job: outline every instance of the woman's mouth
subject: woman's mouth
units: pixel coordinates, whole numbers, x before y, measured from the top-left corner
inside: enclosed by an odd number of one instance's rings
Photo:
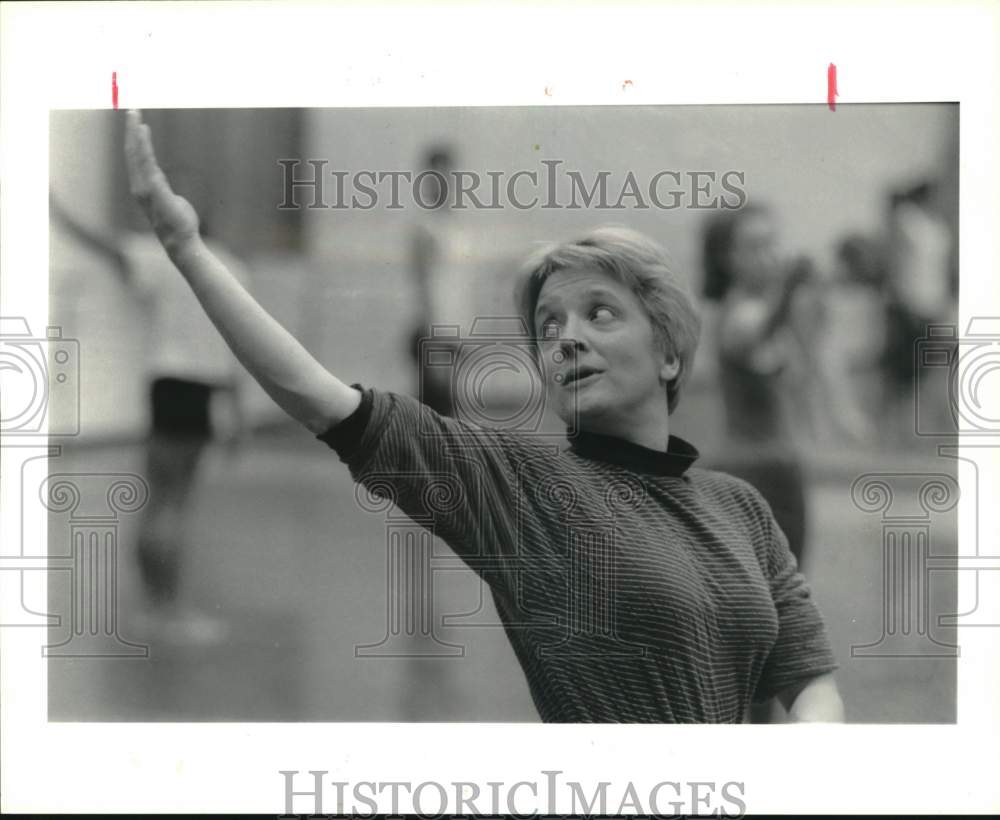
[[[563,373],[556,376],[556,381],[561,383],[564,388],[570,388],[577,389],[592,383],[598,378],[601,372],[593,368],[585,367],[580,367]]]

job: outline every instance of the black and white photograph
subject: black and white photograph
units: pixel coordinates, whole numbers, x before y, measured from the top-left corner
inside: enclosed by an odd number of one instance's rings
[[[788,94],[644,92],[649,62],[621,59],[600,93],[541,72],[536,98],[458,92],[446,100],[442,58],[401,70],[388,45],[373,42],[370,71],[340,55],[342,93],[252,92],[257,71],[197,98],[210,32],[183,28],[179,16],[141,72],[100,62],[102,103],[72,102],[50,76],[30,149],[48,172],[15,177],[43,237],[28,263],[42,309],[14,295],[27,276],[5,251],[3,304],[4,642],[37,667],[38,691],[15,702],[42,715],[32,732],[119,732],[138,779],[113,800],[142,811],[138,783],[173,784],[157,811],[251,806],[285,814],[362,811],[711,814],[913,808],[920,776],[899,764],[890,792],[866,804],[809,791],[837,756],[874,761],[883,746],[911,756],[995,725],[997,702],[980,689],[995,669],[998,561],[987,516],[995,492],[1000,306],[972,295],[994,267],[988,237],[996,204],[969,196],[989,190],[996,160],[971,165],[995,139],[983,94],[845,92],[846,63],[821,56],[811,64],[813,99]],[[225,802],[201,773],[213,756],[231,771],[266,747],[244,801]],[[954,809],[997,807],[988,754],[964,771],[954,759],[942,777],[969,778]],[[80,810],[73,801],[34,796],[9,803],[17,810]],[[20,200],[8,189],[2,208],[11,247],[28,247],[12,215]],[[403,53],[442,48],[428,20]],[[5,181],[22,145],[5,114]],[[276,9],[265,4],[230,4],[260,28]],[[396,68],[414,86],[410,96],[380,92]],[[338,736],[359,748],[357,762],[321,750]],[[136,39],[149,18],[114,15]],[[691,763],[731,745],[707,775]],[[491,770],[477,737],[506,763]],[[145,99],[138,78],[162,76]],[[621,764],[580,767],[589,754]],[[860,790],[881,782],[869,764]],[[174,50],[188,37],[195,64]],[[314,19],[340,20],[332,5]],[[923,810],[949,809],[936,795]]]
[[[54,112],[50,127],[50,322],[79,347],[78,406],[53,406],[53,415],[80,423],[61,460],[69,473],[108,468],[90,481],[128,485],[106,514],[119,516],[112,569],[80,547],[84,573],[116,577],[114,630],[91,608],[51,629],[50,720],[726,722],[788,720],[944,723],[955,721],[955,571],[928,573],[928,563],[956,555],[956,464],[935,451],[951,420],[947,364],[913,362],[918,348],[953,357],[957,316],[957,105],[845,106],[625,107]],[[89,489],[48,478],[49,555],[68,553]],[[95,626],[108,654],[150,653],[131,662],[91,664],[82,659]],[[51,582],[50,610],[69,598],[66,584]]]

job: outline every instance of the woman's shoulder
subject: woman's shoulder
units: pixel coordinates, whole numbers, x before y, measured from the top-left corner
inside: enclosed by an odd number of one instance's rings
[[[710,466],[692,466],[686,473],[692,480],[707,488],[716,488],[722,491],[736,493],[755,492],[753,486],[745,480],[723,470]]]
[[[710,500],[726,508],[742,511],[752,517],[755,522],[767,511],[767,504],[760,492],[746,480],[719,470],[693,467],[687,473],[694,488]]]
[[[418,437],[423,437],[442,446],[460,447],[465,446],[475,449],[501,450],[510,455],[538,462],[549,460],[549,464],[562,457],[561,448],[564,437],[559,435],[549,435],[531,430],[506,429],[502,426],[486,424],[464,415],[443,415],[411,394],[389,388],[355,386],[369,394],[374,417],[393,417],[398,425],[410,427]]]

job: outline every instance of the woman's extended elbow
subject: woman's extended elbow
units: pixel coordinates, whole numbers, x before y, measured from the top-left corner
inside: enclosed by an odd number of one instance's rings
[[[328,373],[323,377],[309,384],[290,386],[261,383],[262,388],[285,412],[315,435],[322,434],[351,415],[360,404],[361,396],[359,391],[345,384]]]

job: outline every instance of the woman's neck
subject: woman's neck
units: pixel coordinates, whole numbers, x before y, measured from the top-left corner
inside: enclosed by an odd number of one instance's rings
[[[621,439],[655,451],[666,452],[670,436],[669,427],[669,420],[666,415],[659,418],[652,418],[640,424],[633,424],[626,427],[622,425],[608,422],[604,423],[598,420],[581,426],[582,431]]]

